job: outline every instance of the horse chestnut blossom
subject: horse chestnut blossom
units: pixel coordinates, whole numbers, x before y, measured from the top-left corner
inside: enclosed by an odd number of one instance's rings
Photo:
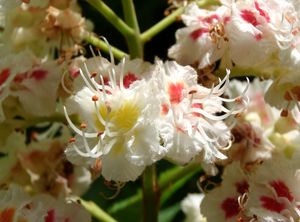
[[[157,96],[161,102],[161,115],[158,123],[161,136],[168,151],[166,157],[179,164],[183,164],[187,163],[202,152],[204,162],[211,163],[216,159],[225,159],[226,157],[220,150],[225,149],[231,145],[231,137],[230,130],[234,124],[234,117],[232,120],[231,126],[227,126],[223,121],[241,112],[245,109],[247,102],[247,97],[245,96],[247,85],[242,93],[238,96],[232,99],[222,98],[222,96],[229,84],[229,70],[226,77],[215,86],[210,89],[197,84],[197,74],[190,66],[182,66],[174,62],[167,62],[163,64],[159,62],[159,67],[157,88],[159,89]],[[227,102],[234,104],[230,111],[222,103]],[[220,113],[220,115],[215,114]]]
[[[0,222],[87,222],[93,219],[106,222],[119,221],[141,221],[137,218],[140,202],[143,206],[143,222],[181,221],[185,212],[187,221],[228,222],[300,222],[299,194],[300,92],[299,66],[300,62],[300,4],[298,0],[169,0],[165,3],[151,2],[141,16],[148,18],[155,4],[170,5],[160,13],[166,17],[151,27],[146,27],[151,20],[139,24],[140,12],[135,10],[134,0],[125,0],[113,2],[106,0],[0,0]],[[177,26],[166,28],[182,20],[182,26],[176,30],[174,43],[166,41]],[[199,193],[196,187],[200,190],[200,197],[191,196],[187,193]],[[112,26],[103,25],[102,19],[106,19]],[[157,35],[159,41],[148,44]],[[100,33],[92,33],[93,25]],[[115,28],[116,32],[110,32],[108,28]],[[111,195],[111,190],[116,188],[116,193]],[[179,213],[181,201],[183,213]],[[94,25],[88,20],[94,18]]]
[[[99,57],[88,60],[84,63],[83,68],[80,72],[85,85],[70,98],[69,105],[70,109],[79,113],[82,123],[78,128],[71,121],[66,107],[65,112],[69,125],[78,134],[72,140],[66,151],[67,155],[71,161],[80,162],[74,155],[74,150],[90,164],[94,164],[97,158],[101,159],[102,173],[105,179],[123,182],[136,179],[148,165],[164,157],[180,164],[187,163],[202,152],[204,156],[203,160],[211,163],[217,158],[227,158],[218,150],[228,148],[231,142],[230,131],[232,126],[228,126],[222,121],[237,114],[244,110],[247,100],[244,96],[247,86],[241,95],[233,99],[227,99],[221,97],[229,83],[228,78],[229,74],[216,86],[210,89],[196,84],[196,72],[189,66],[181,66],[174,62],[157,62],[154,68],[148,64],[138,60],[129,61],[125,59],[116,67],[113,63],[109,64],[105,59]],[[225,102],[236,103],[231,111],[227,109],[221,104]],[[215,114],[219,112],[224,112],[220,115]]]
[[[16,221],[23,222],[34,222],[41,221],[45,222],[54,221],[60,222],[67,221],[81,222],[82,221],[91,221],[91,217],[83,207],[77,203],[65,203],[63,199],[56,199],[48,195],[43,194],[31,196],[26,193],[22,188],[18,186],[13,184],[6,189],[8,190],[0,190],[0,221],[7,222]]]
[[[194,3],[189,5],[183,15],[181,16],[184,23],[187,27],[178,30],[176,34],[177,43],[169,49],[169,56],[182,64],[197,64],[198,68],[203,68],[214,63],[218,60],[222,60],[221,64],[223,68],[235,66],[245,69],[250,68],[269,75],[274,75],[274,71],[279,69],[280,52],[284,49],[291,47],[298,32],[299,26],[299,20],[295,8],[291,2],[275,0],[269,1],[226,1],[224,0],[216,10],[207,10],[201,9]],[[195,53],[190,53],[192,49],[197,49]]]
[[[108,64],[103,58],[99,57],[98,59],[93,58],[91,63],[88,59],[85,64],[85,69],[79,71],[86,85],[81,88],[70,100],[81,115],[82,123],[79,128],[72,123],[65,107],[65,112],[69,125],[77,134],[77,135],[67,148],[67,157],[69,149],[75,149],[78,155],[94,159],[101,158],[102,174],[105,179],[123,182],[134,180],[141,174],[145,167],[160,159],[167,150],[160,145],[160,140],[157,127],[154,121],[159,113],[159,108],[155,96],[153,96],[150,82],[143,78],[150,66],[142,61],[132,61],[124,60],[116,68],[114,64]]]
[[[11,54],[3,58],[0,63],[0,101],[1,105],[0,112],[0,119],[4,121],[5,115],[5,109],[3,112],[3,107],[8,99],[14,97],[18,98],[18,104],[22,106],[23,110],[29,114],[39,116],[50,115],[55,112],[57,93],[61,77],[61,71],[62,67],[53,61],[48,61],[44,62],[35,56],[29,51],[24,51],[15,55]],[[15,64],[23,64],[20,66],[15,66]],[[47,105],[43,102],[47,100]],[[9,113],[10,116],[13,113]]]

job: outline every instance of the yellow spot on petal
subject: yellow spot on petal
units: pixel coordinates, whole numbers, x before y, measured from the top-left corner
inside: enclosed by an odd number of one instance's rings
[[[128,131],[133,128],[137,121],[140,115],[140,110],[138,106],[134,102],[130,101],[119,101],[123,103],[121,104],[120,104],[116,107],[107,108],[104,104],[99,107],[99,113],[105,121],[106,120],[109,124],[113,124],[113,131],[119,131],[124,132]],[[97,119],[97,124],[96,124],[100,132],[103,132],[105,128],[103,124]],[[95,113],[95,118],[97,118],[96,114]]]

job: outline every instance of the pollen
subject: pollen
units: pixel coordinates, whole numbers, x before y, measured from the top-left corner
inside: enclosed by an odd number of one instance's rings
[[[130,101],[125,101],[121,106],[120,108],[114,111],[113,109],[111,113],[110,114],[111,118],[115,125],[118,129],[126,130],[126,131],[131,129],[136,123],[140,115],[140,111],[136,104]]]
[[[73,137],[72,137],[70,138],[69,139],[69,143],[72,143],[76,141],[77,140]]]
[[[80,128],[82,129],[86,129],[87,127],[88,126],[84,123],[81,123]]]
[[[99,97],[95,95],[93,96],[92,97],[92,101],[96,102],[97,100],[98,102]]]

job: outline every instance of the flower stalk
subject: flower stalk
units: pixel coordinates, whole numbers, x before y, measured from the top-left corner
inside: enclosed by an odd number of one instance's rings
[[[105,222],[116,222],[118,221],[113,218],[103,210],[96,204],[92,201],[87,201],[80,199],[80,203],[85,207],[85,209],[91,213],[93,217],[94,217],[100,221]]]
[[[146,168],[143,174],[143,221],[146,222],[157,222],[158,220],[159,204],[160,200],[160,194],[159,187],[157,181],[156,169],[155,165],[153,165]]]
[[[125,22],[132,28],[133,32],[133,34],[127,35],[125,35],[131,58],[143,58],[143,44],[140,37],[140,31],[136,15],[134,4],[132,0],[122,0],[123,12],[124,12]]]
[[[134,30],[125,23],[114,11],[101,0],[87,0],[87,2],[91,5],[107,19],[123,36],[133,35],[134,31]]]

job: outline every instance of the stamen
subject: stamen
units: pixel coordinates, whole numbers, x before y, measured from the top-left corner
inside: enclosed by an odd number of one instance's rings
[[[105,37],[101,36],[100,35],[101,40],[102,38],[103,40],[106,44],[108,46],[110,58],[110,62],[114,65],[115,65],[114,57],[112,51],[112,47],[111,46]]]
[[[69,125],[73,130],[75,132],[80,135],[82,134],[82,131],[75,126],[71,120],[68,114],[65,105],[64,108],[64,113],[67,121]],[[88,138],[93,138],[97,137],[97,133],[85,133],[85,136]]]
[[[76,141],[77,140],[73,137],[72,137],[70,138],[69,139],[69,143],[72,143]]]
[[[96,93],[96,91],[97,87],[96,89],[91,86],[91,85],[84,75],[81,69],[80,68],[80,72],[79,72],[81,76],[85,83],[92,92]]]
[[[72,95],[74,93],[66,87],[65,82],[66,73],[68,73],[68,71],[67,71],[63,72],[63,74],[61,80],[61,85],[65,92],[67,92],[67,93]]]
[[[124,76],[125,60],[125,57],[123,57],[121,61],[121,66],[120,81],[120,89],[123,90],[124,88],[124,84],[123,80]]]
[[[99,97],[95,95],[93,96],[92,97],[92,101],[96,102],[97,100],[98,102]]]

